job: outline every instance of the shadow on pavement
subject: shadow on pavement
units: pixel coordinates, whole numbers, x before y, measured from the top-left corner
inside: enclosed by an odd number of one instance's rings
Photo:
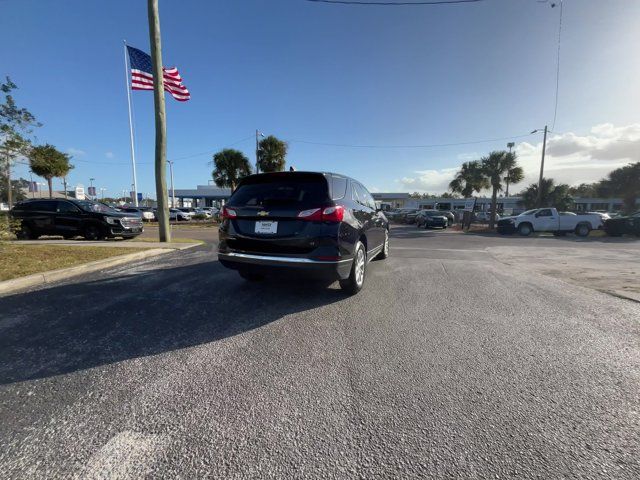
[[[58,375],[143,356],[152,355],[219,340],[261,327],[292,313],[308,310],[347,298],[339,289],[330,289],[325,285],[298,280],[288,281],[248,283],[216,261],[185,266],[151,270],[135,274],[64,285],[27,293],[0,298],[0,384],[4,384]]]

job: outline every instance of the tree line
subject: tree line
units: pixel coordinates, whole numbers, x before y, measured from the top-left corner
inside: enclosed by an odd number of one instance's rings
[[[541,184],[533,183],[516,195],[522,197],[522,202],[525,208],[555,207],[561,210],[571,209],[574,197],[599,198],[621,197],[626,211],[630,212],[636,209],[636,202],[640,194],[640,161],[614,170],[601,180],[590,184],[583,184],[573,187],[566,184],[556,184],[552,178],[543,178]],[[516,153],[504,151],[494,151],[479,160],[464,163],[449,185],[450,190],[467,198],[490,188],[492,192],[490,228],[494,226],[498,191],[505,190],[505,196],[509,196],[509,187],[522,181],[524,177],[523,169],[517,164]]]
[[[4,82],[0,84],[0,91],[5,97],[0,105],[0,158],[4,160],[4,171],[0,174],[2,187],[0,189],[0,200],[5,201],[11,206],[14,200],[19,200],[23,198],[22,190],[28,182],[24,179],[12,180],[11,175],[12,167],[19,158],[26,158],[32,173],[46,179],[49,187],[49,195],[52,196],[52,184],[53,178],[64,178],[74,166],[70,163],[71,156],[60,151],[50,144],[34,145],[30,137],[34,129],[42,125],[30,111],[23,107],[18,107],[11,93],[19,87],[7,76]]]

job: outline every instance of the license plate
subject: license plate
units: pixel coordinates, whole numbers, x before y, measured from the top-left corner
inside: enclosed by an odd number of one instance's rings
[[[256,221],[255,226],[255,233],[264,234],[276,234],[277,230],[278,222],[276,221]]]

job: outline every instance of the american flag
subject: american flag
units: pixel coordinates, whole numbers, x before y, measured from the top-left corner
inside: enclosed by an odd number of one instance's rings
[[[132,79],[132,90],[153,90],[153,85],[152,62],[150,56],[142,51],[130,46],[126,46],[129,54]],[[190,94],[187,88],[183,85],[181,77],[176,67],[170,68],[163,67],[163,78],[164,90],[170,93],[177,101],[186,101],[190,99]]]

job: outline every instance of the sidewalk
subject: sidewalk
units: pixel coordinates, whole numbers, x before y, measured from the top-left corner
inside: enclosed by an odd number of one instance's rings
[[[22,240],[7,242],[16,245],[42,245],[53,246],[58,245],[76,247],[106,247],[111,248],[115,247],[120,248],[150,249],[154,248],[182,250],[194,247],[200,245],[200,243],[195,243],[171,242],[167,243],[148,241],[136,241],[108,240],[98,241],[76,240],[42,239],[44,240]]]

